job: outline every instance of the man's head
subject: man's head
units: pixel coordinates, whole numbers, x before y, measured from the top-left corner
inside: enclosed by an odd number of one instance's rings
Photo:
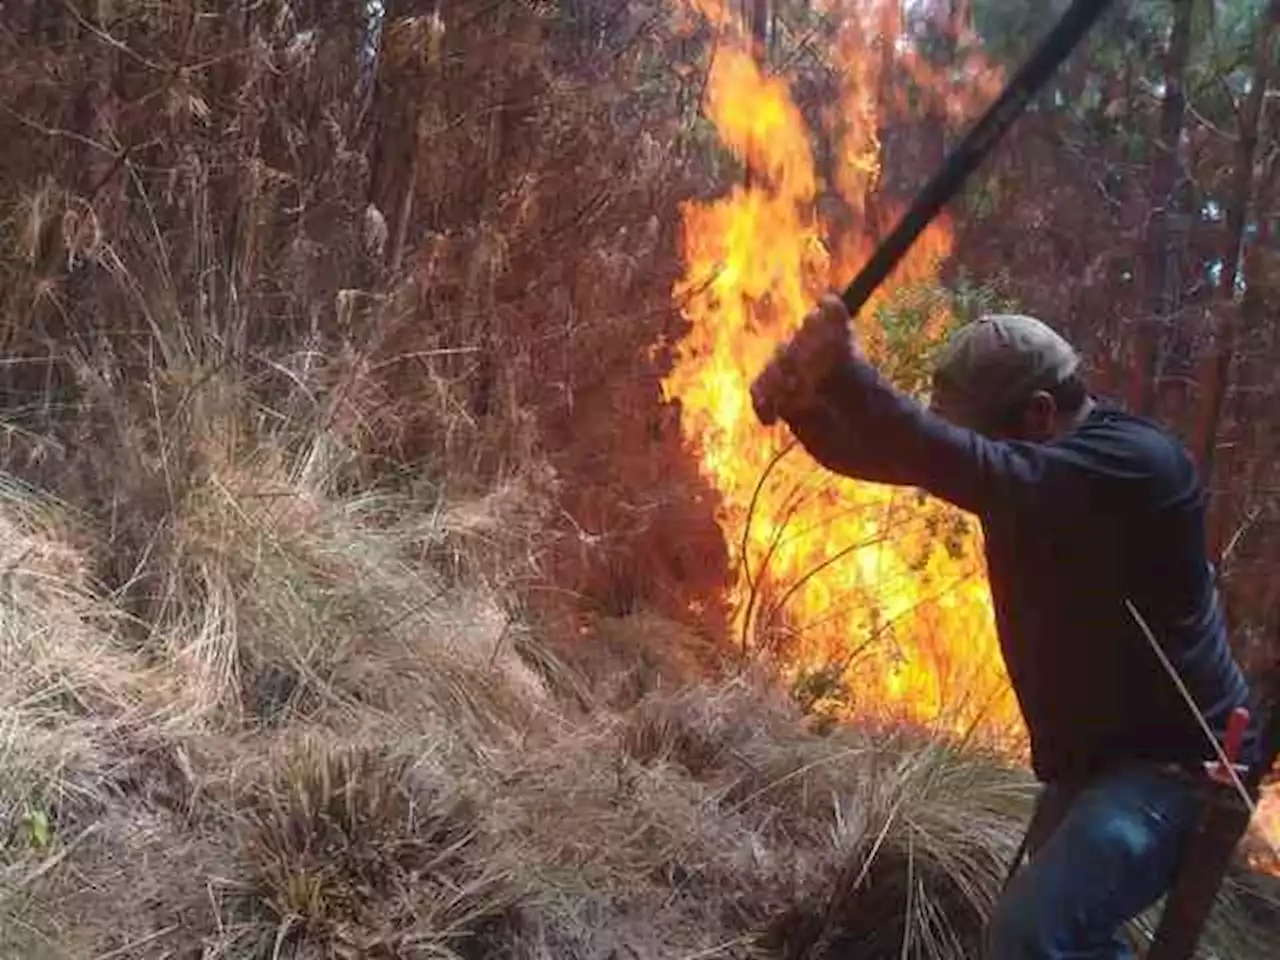
[[[946,345],[934,371],[931,409],[945,419],[996,438],[1046,441],[1071,428],[1089,402],[1089,393],[1079,375],[1079,355],[1064,338],[1036,318],[1014,314],[986,315],[960,329]]]

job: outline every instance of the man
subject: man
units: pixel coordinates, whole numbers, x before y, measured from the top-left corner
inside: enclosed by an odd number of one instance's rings
[[[1230,651],[1204,539],[1205,494],[1186,451],[1158,427],[1090,396],[1073,347],[1046,325],[1027,316],[990,316],[963,327],[948,344],[934,374],[931,403],[927,409],[886,382],[861,354],[841,301],[831,296],[812,313],[792,341],[780,349],[752,389],[757,409],[770,402],[808,452],[834,473],[870,481],[919,487],[979,517],[983,528],[988,574],[1003,658],[1029,731],[1033,768],[1059,810],[1048,836],[1033,843],[1031,862],[1012,879],[988,931],[990,960],[1119,960],[1132,957],[1123,928],[1168,891],[1198,809],[1194,780],[1217,753],[1132,612],[1136,610],[1173,664],[1210,728],[1222,740],[1231,710],[1248,702],[1246,682]],[[1246,735],[1241,763],[1257,762],[1258,734]]]

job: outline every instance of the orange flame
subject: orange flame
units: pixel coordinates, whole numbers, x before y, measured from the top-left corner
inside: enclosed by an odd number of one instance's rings
[[[1280,877],[1280,784],[1265,787],[1251,829],[1256,836],[1246,841],[1246,859],[1255,869]]]
[[[877,714],[964,731],[1024,735],[998,651],[975,525],[949,506],[904,490],[846,480],[824,472],[800,449],[784,452],[790,437],[761,430],[750,408],[748,385],[821,292],[847,283],[875,241],[866,213],[876,198],[881,170],[878,118],[883,70],[897,54],[892,39],[901,35],[896,4],[848,14],[836,42],[842,92],[823,118],[836,153],[829,188],[820,183],[808,129],[784,78],[761,72],[741,22],[714,0],[691,0],[699,11],[723,31],[710,64],[705,108],[722,141],[748,169],[749,181],[712,202],[688,204],[683,211],[685,274],[674,294],[691,326],[663,389],[680,403],[684,435],[700,456],[702,469],[723,496],[719,520],[738,570],[733,596],[737,629],[745,644],[774,647],[791,682],[807,682],[819,708]],[[884,332],[874,321],[877,308],[935,278],[938,262],[950,249],[950,228],[941,220],[920,239],[895,275],[856,321],[872,355],[886,350]],[[941,335],[950,318],[918,291],[913,301],[924,340]],[[832,190],[843,200],[843,217],[823,217],[817,207]]]

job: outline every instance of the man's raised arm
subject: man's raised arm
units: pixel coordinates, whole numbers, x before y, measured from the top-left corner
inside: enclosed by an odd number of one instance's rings
[[[774,362],[780,367],[805,365],[811,382],[791,399],[778,405],[779,413],[806,451],[825,467],[839,474],[873,482],[919,487],[970,512],[981,513],[986,503],[1030,500],[1045,494],[1047,457],[1038,445],[991,440],[976,432],[951,425],[884,379],[861,355],[850,334],[836,330],[843,308],[827,299]],[[787,375],[769,370],[762,379]],[[791,371],[793,380],[806,371]],[[847,332],[847,313],[842,322]]]

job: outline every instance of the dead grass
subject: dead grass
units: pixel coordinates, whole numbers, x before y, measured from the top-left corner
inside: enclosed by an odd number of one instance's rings
[[[733,956],[970,958],[1033,795],[1026,774],[913,732],[851,727],[809,729],[797,705],[764,676],[651,688],[629,706],[568,706],[523,659],[537,642],[501,643],[500,598],[451,585],[395,630],[384,619],[399,593],[440,577],[393,532],[423,526],[374,524],[359,506],[311,494],[304,510],[275,507],[227,541],[250,545],[235,556],[211,555],[244,575],[233,596],[241,661],[281,648],[256,612],[313,604],[341,582],[368,618],[336,617],[311,637],[338,637],[339,624],[364,626],[332,671],[303,676],[316,686],[318,701],[264,716],[193,709],[187,651],[171,642],[137,653],[127,618],[106,616],[89,587],[38,595],[39,576],[17,576],[26,615],[5,666],[6,835],[0,878],[0,955],[66,957],[605,957],[616,951],[647,957]],[[1260,880],[1248,898],[1239,880],[1219,928],[1234,944],[1263,942],[1257,930],[1277,914]],[[45,503],[20,528],[70,571],[68,523]],[[72,654],[33,656],[52,619],[80,644]],[[278,575],[284,528],[299,538],[286,555],[305,572]],[[648,618],[613,630],[659,636],[658,621]]]
[[[408,757],[395,757],[386,750],[350,746],[328,747],[309,741],[284,760],[274,780],[255,787],[240,815],[241,850],[256,897],[277,923],[275,941],[313,944],[330,955],[462,957],[475,949],[469,940],[491,936],[495,929],[514,922],[515,899],[507,876],[476,849],[480,820],[466,798],[455,794],[456,786],[425,783]]]
[[[7,777],[2,791],[4,948],[22,956],[48,948],[53,956],[160,955],[195,936],[216,956],[232,956],[269,936],[329,955],[443,956],[468,937],[493,936],[500,923],[480,908],[494,887],[480,858],[476,876],[462,884],[448,845],[473,835],[448,833],[459,809],[445,806],[433,818],[400,756],[449,758],[439,788],[447,796],[490,751],[510,748],[533,730],[546,695],[509,636],[520,629],[482,581],[447,577],[417,555],[430,535],[439,547],[452,535],[438,511],[388,526],[389,503],[366,497],[339,501],[251,460],[207,471],[157,531],[138,578],[162,587],[146,631],[81,574],[92,566],[77,554],[68,510],[15,484],[3,515],[14,556],[5,595],[0,702]],[[285,746],[308,730],[331,751]],[[433,899],[424,872],[443,868],[450,864]],[[392,887],[368,885],[375,873]]]
[[[473,573],[519,524],[499,514],[512,497],[448,506],[358,495],[347,499],[255,458],[222,463],[185,497],[150,556],[171,597],[141,647],[135,623],[85,576],[95,546],[68,508],[19,485],[8,487],[6,542],[16,555],[5,600],[3,849],[0,956],[402,957],[553,956],[829,956],[975,957],[977,938],[1028,809],[1032,788],[1025,774],[910,730],[809,726],[799,707],[762,675],[703,685],[697,678],[707,666],[696,642],[651,615],[602,625],[603,653],[579,671],[541,647],[500,591]],[[1217,935],[1234,944],[1262,944],[1259,925],[1274,917],[1274,895],[1238,887]],[[246,695],[267,677],[286,686],[271,710]],[[191,587],[218,576],[226,586],[220,593]]]

